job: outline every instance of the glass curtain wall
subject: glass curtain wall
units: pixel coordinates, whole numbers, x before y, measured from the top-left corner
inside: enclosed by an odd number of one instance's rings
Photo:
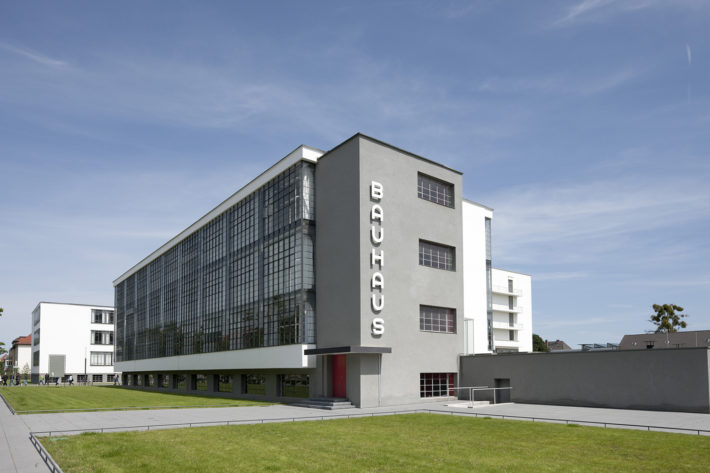
[[[120,361],[302,343],[315,343],[315,285],[313,255],[315,231],[314,164],[301,162],[285,171],[214,219],[115,287],[116,324],[116,361]]]

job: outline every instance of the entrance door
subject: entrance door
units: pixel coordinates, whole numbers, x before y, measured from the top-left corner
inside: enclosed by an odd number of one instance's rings
[[[347,398],[346,389],[346,355],[340,355],[332,355],[331,359],[332,363],[332,385],[333,397],[340,398]]]
[[[506,403],[511,402],[511,397],[509,389],[496,389],[494,396],[495,396],[494,403]],[[510,388],[510,378],[495,378],[495,388]]]

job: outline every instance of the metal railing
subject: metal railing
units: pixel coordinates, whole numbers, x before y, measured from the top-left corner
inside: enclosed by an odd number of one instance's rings
[[[468,390],[469,394],[470,407],[473,407],[475,401],[474,397],[476,391],[493,391],[493,404],[496,404],[496,392],[499,390],[511,390],[513,387],[501,387],[493,388],[486,386],[475,386],[471,387],[463,387],[451,388],[457,390]]]
[[[584,425],[608,428],[632,428],[641,430],[652,431],[684,433],[691,433],[710,436],[710,430],[706,429],[689,428],[597,421],[502,414],[417,408],[416,409],[349,414],[337,414],[295,417],[287,417],[263,419],[244,419],[157,424],[149,424],[115,427],[105,427],[90,429],[73,429],[30,432],[33,436],[38,437],[42,436],[51,437],[57,435],[68,435],[88,432],[99,433],[107,433],[113,431],[145,431],[184,427],[259,424],[344,419],[362,418],[406,414],[415,414],[419,413],[490,418],[509,420],[516,420]]]
[[[38,452],[40,456],[52,473],[64,473],[63,471],[45,448],[32,432],[30,432],[29,437],[31,442],[35,448]]]

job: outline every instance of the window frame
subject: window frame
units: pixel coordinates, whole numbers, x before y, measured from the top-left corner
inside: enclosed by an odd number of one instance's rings
[[[457,334],[456,308],[453,308],[420,304],[419,307],[420,311],[419,318],[419,328],[421,332],[449,334]],[[435,323],[433,317],[429,316],[429,324],[430,328],[425,328],[427,323],[426,313],[439,315],[439,318],[436,323],[436,327],[445,327],[445,330],[435,330],[434,327]],[[446,315],[448,318],[442,323],[440,315],[443,313],[438,311],[446,311]]]
[[[456,272],[456,248],[452,246],[426,240],[419,239],[419,252],[418,250],[419,265],[435,269],[439,269],[447,271]],[[451,263],[450,267],[447,267],[446,262],[446,258],[444,258],[444,264],[443,268],[438,261],[442,258],[437,254],[437,264],[432,263],[434,260],[433,255],[430,255],[431,264],[425,264],[426,260],[426,255],[423,254],[423,245],[451,251]]]
[[[421,199],[444,207],[453,209],[456,208],[455,203],[455,185],[447,181],[429,175],[418,171],[417,178],[417,196]],[[438,185],[445,191],[450,189],[450,195],[446,192],[441,192],[439,188],[432,189],[433,185]],[[426,187],[422,184],[429,180],[428,186]],[[443,194],[443,198],[438,197]]]

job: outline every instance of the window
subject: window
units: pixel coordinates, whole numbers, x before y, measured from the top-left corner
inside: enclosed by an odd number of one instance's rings
[[[33,356],[33,360],[32,365],[35,366],[39,366],[40,360],[40,350],[36,350],[38,351],[34,351],[32,355]]]
[[[113,324],[114,320],[113,321],[114,312],[106,310],[92,309],[92,323],[109,324]]]
[[[444,206],[454,208],[454,185],[420,173],[418,176],[418,197]]]
[[[206,375],[202,374],[195,374],[197,375],[193,375],[193,390],[203,391],[207,391],[207,379]]]
[[[88,375],[83,375],[79,374],[81,375],[77,375],[77,382],[80,383],[86,383]]]
[[[280,376],[281,386],[281,396],[288,397],[309,398],[309,375],[293,374]]]
[[[216,388],[217,392],[221,392],[232,393],[232,383],[230,375],[215,375],[215,380]]]
[[[103,382],[103,375],[99,374],[96,374],[92,375],[92,382],[96,383],[100,383]]]
[[[173,382],[173,387],[174,389],[185,390],[186,388],[186,376],[183,374],[176,374],[178,375],[174,375]]]
[[[452,247],[419,240],[419,265],[452,271],[455,271],[455,249]]]
[[[90,357],[90,366],[109,366],[113,365],[113,352],[91,352]]]
[[[261,375],[243,375],[242,382],[243,389],[242,387],[243,394],[248,394],[265,395],[265,376]]]
[[[454,395],[454,373],[420,373],[420,398],[429,397],[452,396]]]
[[[513,330],[509,330],[509,341],[515,341],[515,331]]]
[[[109,331],[91,331],[91,343],[95,345],[112,345],[114,340],[113,339],[113,332]]]
[[[161,374],[159,375],[158,376],[158,387],[166,389],[170,388],[169,387],[170,374]]]
[[[426,331],[448,333],[456,333],[456,309],[439,307],[420,305],[420,315],[419,319],[421,331]]]

